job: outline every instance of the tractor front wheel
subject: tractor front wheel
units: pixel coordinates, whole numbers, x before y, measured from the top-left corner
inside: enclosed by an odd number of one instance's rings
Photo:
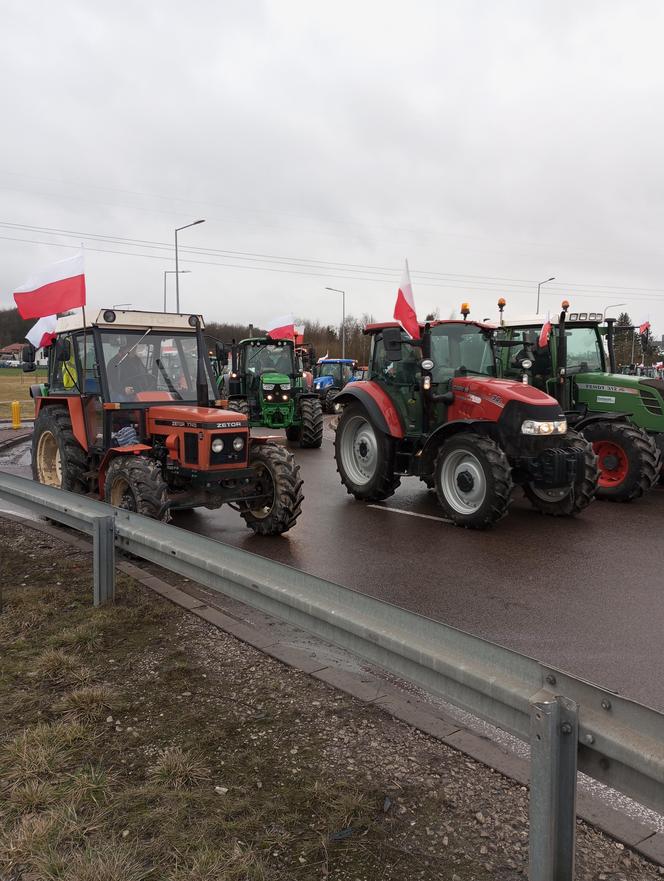
[[[299,439],[301,448],[320,448],[322,444],[324,422],[321,404],[319,400],[312,398],[303,398],[300,406],[301,416],[301,422],[300,435]]]
[[[104,488],[105,501],[114,506],[167,522],[171,519],[170,510],[166,507],[168,496],[168,488],[159,462],[141,455],[120,455],[112,460],[107,470]]]
[[[490,438],[471,433],[460,433],[452,437],[441,446],[436,458],[434,470],[435,487],[439,502],[446,514],[455,525],[475,529],[482,529],[493,525],[507,514],[511,501],[513,486],[510,466],[504,451]]]
[[[381,501],[391,496],[400,484],[400,479],[394,472],[394,440],[375,428],[362,404],[358,402],[344,408],[335,435],[335,457],[337,470],[348,493],[353,495],[356,499],[368,501]]]
[[[291,529],[300,515],[303,498],[302,488],[303,482],[300,478],[300,470],[291,452],[278,444],[267,443],[253,445],[250,452],[249,463],[256,471],[256,491],[261,497],[260,501],[240,504],[241,515],[248,525],[257,535],[279,535]]]
[[[581,453],[582,469],[573,486],[557,488],[543,488],[528,484],[524,485],[524,492],[534,508],[548,516],[571,516],[585,509],[594,499],[596,494],[599,474],[597,464],[597,459],[590,443],[575,431],[568,430],[567,434],[560,440],[560,446]]]
[[[582,429],[583,436],[591,443],[598,460],[599,474],[597,498],[613,501],[625,502],[640,498],[656,484],[659,477],[660,467],[660,454],[653,440],[643,430],[625,423],[608,421],[591,423]]]
[[[88,470],[87,455],[74,436],[68,410],[62,406],[48,405],[41,408],[34,427],[32,446],[32,467],[33,479],[41,483],[73,492],[84,493],[88,489],[85,474]]]
[[[227,410],[238,412],[250,418],[250,407],[247,399],[241,398],[228,400]]]
[[[327,391],[325,396],[324,403],[324,411],[329,414],[332,414],[339,411],[335,407],[334,400],[339,393],[340,390],[337,388],[332,388]]]

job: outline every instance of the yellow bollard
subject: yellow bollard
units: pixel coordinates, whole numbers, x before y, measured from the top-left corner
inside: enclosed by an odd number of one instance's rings
[[[11,405],[12,423],[12,429],[19,429],[21,426],[21,416],[20,401],[13,401]]]

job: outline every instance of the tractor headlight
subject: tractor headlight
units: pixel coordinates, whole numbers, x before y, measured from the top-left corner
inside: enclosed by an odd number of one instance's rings
[[[233,449],[237,452],[241,451],[244,447],[244,439],[241,437],[235,437],[233,441]]]
[[[217,454],[222,452],[224,446],[224,442],[222,438],[217,438],[212,441],[211,448],[212,452]]]
[[[556,434],[565,434],[567,430],[567,422],[565,418],[561,420],[545,421],[526,420],[522,423],[521,432],[528,435],[537,435],[542,436]]]
[[[282,401],[288,401],[289,395],[287,394],[282,394]]]
[[[273,395],[271,394],[267,394],[266,399],[268,401],[272,401],[273,399]]]
[[[289,383],[282,383],[280,387],[282,391],[289,391],[291,388],[291,384]]]
[[[275,387],[276,386],[272,383],[269,384],[267,383],[263,385],[263,389],[266,391],[273,391]]]

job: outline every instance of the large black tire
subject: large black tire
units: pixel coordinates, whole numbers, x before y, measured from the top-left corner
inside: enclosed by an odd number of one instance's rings
[[[560,446],[569,449],[574,449],[583,453],[583,466],[581,474],[577,475],[576,483],[564,491],[546,490],[539,489],[530,484],[524,485],[524,491],[526,496],[536,510],[543,514],[550,516],[572,516],[586,508],[594,499],[596,494],[599,475],[597,460],[590,443],[575,431],[568,430],[566,435],[560,438]]]
[[[169,522],[171,518],[170,510],[165,507],[168,499],[168,487],[164,478],[161,465],[158,461],[141,455],[119,455],[111,461],[106,474],[104,489],[104,498],[106,502],[116,507],[135,512],[156,519]]]
[[[300,448],[320,448],[322,443],[324,422],[322,408],[319,400],[312,398],[304,398],[300,404],[301,423],[300,444]]]
[[[336,412],[334,404],[334,399],[339,393],[341,389],[335,388],[330,388],[325,395],[323,407],[324,412],[331,414]]]
[[[367,501],[381,501],[393,495],[400,482],[399,476],[394,473],[394,463],[395,451],[393,439],[376,428],[373,424],[366,410],[360,402],[355,402],[344,408],[335,435],[335,457],[337,470],[348,493],[353,495],[356,499]]]
[[[250,407],[247,399],[241,398],[229,400],[226,409],[229,410],[241,413],[249,418],[250,418]]]
[[[598,459],[599,477],[596,498],[612,501],[627,502],[641,497],[657,483],[660,471],[660,454],[652,438],[640,428],[626,423],[609,421],[591,423],[582,429],[583,436],[593,445],[593,449]]]
[[[88,481],[84,474],[89,470],[87,455],[74,436],[68,409],[58,405],[47,405],[42,407],[35,423],[32,442],[32,469],[33,479],[43,484],[54,486],[71,492],[84,493],[88,490]]]
[[[434,467],[434,484],[439,503],[455,525],[473,529],[482,529],[492,526],[506,515],[512,500],[513,484],[510,465],[504,451],[490,438],[471,432],[462,432],[453,436],[442,445],[437,454]]]
[[[279,445],[270,443],[252,445],[249,458],[249,464],[257,469],[259,474],[258,483],[266,493],[271,494],[272,503],[259,508],[250,509],[247,504],[241,505],[241,515],[249,527],[258,535],[279,535],[291,529],[300,515],[303,498],[302,488],[303,482],[300,478],[300,470],[291,452]]]

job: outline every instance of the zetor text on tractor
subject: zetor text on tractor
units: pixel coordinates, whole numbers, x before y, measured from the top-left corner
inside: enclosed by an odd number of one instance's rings
[[[425,324],[419,340],[410,340],[395,323],[369,325],[364,331],[372,335],[369,379],[348,385],[337,398],[344,407],[336,433],[335,457],[343,485],[359,500],[382,500],[393,494],[404,474],[417,476],[436,492],[441,505],[454,524],[474,528],[488,527],[508,512],[514,484],[520,484],[534,507],[545,514],[571,516],[590,504],[596,491],[597,464],[590,444],[569,429],[558,401],[534,387],[500,378],[500,351],[513,343],[496,340],[494,326],[470,321],[444,321]]]
[[[269,337],[255,337],[243,340],[232,348],[232,367],[228,379],[228,408],[247,415],[251,425],[285,429],[287,440],[297,442],[304,448],[321,448],[323,434],[323,415],[320,402],[315,394],[308,390],[302,360],[296,353],[293,341],[289,339],[273,339]]]
[[[240,512],[249,527],[259,534],[279,534],[291,528],[300,514],[302,498],[300,472],[291,453],[268,439],[251,436],[246,415],[220,409],[214,395],[214,379],[203,335],[201,316],[112,310],[102,310],[92,325],[85,326],[78,314],[58,319],[55,342],[49,348],[48,382],[30,387],[36,408],[32,455],[34,478],[42,483],[93,496],[144,515],[168,521],[171,511],[198,507],[217,508],[226,502]],[[34,369],[34,349],[23,352],[27,370]]]
[[[546,322],[541,318],[511,319],[501,322],[500,336],[523,344],[504,358],[504,375],[522,379],[546,391],[557,399],[565,412],[569,425],[591,442],[598,458],[599,472],[597,497],[615,501],[628,501],[638,498],[651,489],[660,476],[660,452],[664,447],[664,382],[660,379],[627,376],[617,373],[613,345],[613,327],[615,319],[608,319],[605,326],[600,313],[568,313],[569,303],[564,300],[559,318]],[[606,338],[610,369],[603,346]]]

